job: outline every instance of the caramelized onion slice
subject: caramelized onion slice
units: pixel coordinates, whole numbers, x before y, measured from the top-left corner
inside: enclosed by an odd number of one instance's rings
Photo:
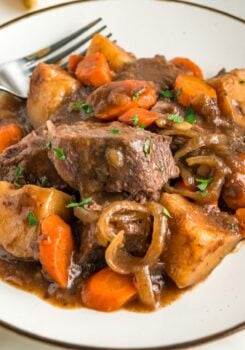
[[[99,217],[99,212],[98,212],[91,210],[80,207],[75,207],[74,210],[74,215],[82,222],[86,224],[87,223],[93,223],[97,222],[97,221]]]
[[[168,227],[167,218],[163,214],[163,207],[157,203],[151,202],[146,205],[147,212],[154,217],[153,226],[152,241],[144,257],[141,258],[132,256],[126,251],[124,242],[125,238],[125,234],[124,231],[120,231],[113,239],[107,249],[105,254],[105,258],[107,263],[114,271],[122,274],[126,274],[135,273],[140,270],[146,266],[152,266],[156,264],[163,250],[165,239],[168,231]]]
[[[110,242],[115,238],[116,234],[114,231],[114,229],[110,223],[112,219],[114,214],[118,214],[122,213],[122,214],[126,211],[139,212],[145,215],[145,216],[149,215],[148,209],[144,206],[137,203],[133,201],[116,201],[106,206],[108,207],[104,208],[99,218],[98,223],[98,238],[100,242],[103,246],[107,246],[108,242]]]
[[[136,284],[139,296],[140,299],[143,304],[151,308],[155,308],[157,306],[155,297],[153,289],[153,286],[150,275],[149,266],[145,266],[140,270],[135,273]]]

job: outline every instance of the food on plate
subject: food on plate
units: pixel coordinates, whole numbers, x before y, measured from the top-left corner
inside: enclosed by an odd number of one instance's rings
[[[39,63],[32,74],[28,102],[20,102],[5,96],[0,98],[0,277],[24,289],[32,290],[57,305],[72,307],[82,306],[105,312],[126,308],[151,311],[174,300],[184,291],[207,278],[215,268],[238,244],[245,236],[245,84],[245,69],[235,69],[230,72],[222,72],[206,80],[201,68],[189,58],[178,57],[168,60],[160,54],[152,58],[137,58],[102,35],[95,34],[85,56],[73,54],[69,57],[67,67],[63,69],[53,64]]]
[[[37,0],[22,0],[24,5],[29,9],[33,8],[37,3]]]

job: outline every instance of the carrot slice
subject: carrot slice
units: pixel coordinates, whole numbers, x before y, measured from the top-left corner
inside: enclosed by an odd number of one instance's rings
[[[143,125],[143,126],[147,127],[154,123],[159,117],[159,113],[147,110],[142,108],[139,108],[135,107],[137,108],[132,108],[119,117],[119,121],[123,122],[130,125],[139,126]]]
[[[8,147],[20,141],[23,136],[23,133],[20,127],[16,124],[7,124],[0,127],[0,154]]]
[[[183,75],[179,75],[176,79],[175,84],[175,92],[181,91],[181,93],[176,95],[179,103],[184,106],[189,106],[194,98],[200,95],[205,95],[211,98],[217,98],[216,91],[209,85],[204,81],[194,76]]]
[[[43,220],[41,224],[41,230],[42,234],[39,245],[39,258],[44,270],[63,288],[67,287],[68,281],[69,267],[71,262],[71,258],[74,247],[72,232],[70,226],[65,223],[58,215],[51,215]]]
[[[151,108],[155,104],[157,100],[157,96],[155,91],[151,84],[146,81],[136,80],[126,80],[122,81],[115,81],[100,87],[91,94],[90,95],[87,100],[87,103],[92,106],[95,114],[97,118],[102,119],[109,120],[118,117],[130,109],[136,107],[147,109]],[[103,103],[100,101],[103,100]]]
[[[83,84],[98,87],[105,84],[110,82],[112,78],[112,75],[108,64],[103,54],[97,52],[84,57],[84,58],[78,65],[75,71],[76,76]]]
[[[73,54],[69,56],[68,60],[68,64],[67,66],[68,72],[73,73],[74,73],[78,65],[83,59],[84,57],[80,55]]]
[[[115,272],[108,268],[105,268],[89,278],[82,291],[82,301],[87,307],[101,311],[112,311],[116,310],[120,308],[136,295],[137,291],[134,285],[132,280],[129,276],[121,275]]]
[[[189,59],[188,58],[180,57],[176,57],[169,61],[181,69],[185,71],[189,71],[193,73],[194,76],[203,80],[204,78],[203,73],[200,67],[195,63]]]
[[[236,214],[235,214],[238,220],[239,228],[241,233],[244,238],[245,236],[245,208],[238,208],[240,209],[236,210]]]

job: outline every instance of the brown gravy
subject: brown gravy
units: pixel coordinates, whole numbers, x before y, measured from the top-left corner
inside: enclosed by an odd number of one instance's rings
[[[65,308],[79,308],[84,307],[81,298],[81,291],[84,281],[81,277],[77,277],[71,288],[67,289],[63,289],[53,282],[47,280],[47,276],[44,277],[40,264],[36,262],[17,261],[2,248],[0,248],[0,279],[20,289],[34,294],[45,301],[55,306]],[[166,306],[173,302],[181,296],[184,291],[177,288],[177,286],[170,280],[167,279],[162,291],[160,301],[160,306]],[[147,312],[151,311],[144,306],[137,300],[132,300],[125,308],[134,312]]]

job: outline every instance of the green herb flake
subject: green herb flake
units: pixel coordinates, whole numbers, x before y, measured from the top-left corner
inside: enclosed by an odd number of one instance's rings
[[[118,129],[112,129],[114,130],[110,130],[109,133],[113,135],[117,135],[120,134],[120,130]]]
[[[135,126],[137,126],[139,121],[139,116],[138,115],[134,115],[132,119],[134,127]]]
[[[60,148],[56,147],[54,147],[53,150],[57,157],[61,160],[65,160],[66,158],[65,154],[64,153]]]
[[[163,206],[162,213],[162,214],[168,217],[168,218],[172,218],[172,217],[169,211],[164,207]]]
[[[143,147],[143,151],[146,158],[148,156],[150,152],[151,146],[152,141],[151,138],[147,138],[145,142]]]
[[[161,92],[160,90],[160,94],[162,97],[169,98],[175,98],[175,93],[173,91],[169,90],[162,90]]]
[[[132,100],[135,101],[139,98],[140,94],[140,92],[135,92],[132,96]]]
[[[204,196],[208,195],[207,194],[206,190],[210,183],[212,182],[213,178],[205,179],[201,178],[197,178],[195,179],[197,183],[200,183],[196,186],[200,191],[200,195],[204,197]]]
[[[192,107],[191,106],[186,110],[185,117],[186,121],[190,123],[191,124],[195,124],[197,120],[196,117],[195,113]]]
[[[174,122],[175,123],[182,123],[184,122],[184,118],[183,117],[176,114],[170,114],[167,119]]]
[[[164,171],[164,166],[160,164],[157,164],[157,168],[162,174]]]
[[[179,88],[176,93],[175,96],[176,97],[180,96],[182,94],[183,90],[183,88]]]
[[[87,114],[88,112],[88,114],[93,112],[93,110],[92,106],[89,105],[85,103],[80,102],[76,102],[74,103],[73,103],[72,107],[72,111],[77,111],[84,110]]]
[[[140,127],[138,128],[145,129],[146,125],[145,127],[145,124],[142,124],[138,126]]]
[[[27,216],[27,219],[30,226],[36,226],[38,223],[38,221],[34,213],[30,211]]]
[[[88,204],[92,202],[92,197],[89,197],[84,199],[80,202],[72,202],[67,205],[66,208],[82,207],[83,207]]]
[[[14,173],[14,183],[13,181],[14,186],[19,188],[20,187],[22,186],[19,184],[19,180],[22,175],[23,175],[24,169],[18,166],[17,166]]]
[[[47,147],[49,150],[52,149],[52,144],[50,140],[47,144]]]
[[[39,178],[38,181],[38,185],[42,187],[47,187],[49,184],[48,178],[45,176],[43,176]]]

